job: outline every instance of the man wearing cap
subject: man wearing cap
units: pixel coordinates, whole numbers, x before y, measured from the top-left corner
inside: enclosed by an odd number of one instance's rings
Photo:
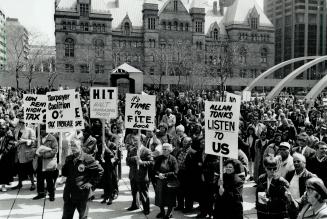
[[[297,146],[292,149],[292,153],[296,152],[304,155],[306,159],[308,159],[314,156],[315,156],[315,150],[309,147],[308,148],[309,141],[309,137],[307,133],[303,132],[297,136],[297,140],[296,142]]]
[[[319,178],[321,178],[326,185],[327,185],[327,145],[326,143],[321,141],[321,142],[318,143],[316,152],[315,156],[307,160],[307,169],[312,172],[316,174]]]
[[[287,142],[281,142],[281,144],[279,146],[276,157],[280,158],[281,164],[280,162],[280,167],[278,171],[279,175],[284,178],[285,178],[287,173],[294,170],[293,158],[292,157],[290,154],[290,144]]]

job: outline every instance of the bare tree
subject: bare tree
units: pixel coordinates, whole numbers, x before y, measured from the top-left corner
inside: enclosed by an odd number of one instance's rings
[[[11,29],[10,31],[10,35],[8,35],[7,40],[8,47],[7,51],[8,57],[8,71],[13,73],[15,74],[16,82],[16,88],[19,89],[19,82],[20,74],[24,69],[27,59],[27,46],[26,48],[27,41],[27,37],[25,32],[20,29]]]

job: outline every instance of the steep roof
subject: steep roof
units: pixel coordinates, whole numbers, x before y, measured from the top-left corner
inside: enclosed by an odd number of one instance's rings
[[[137,69],[134,67],[126,63],[123,63],[123,64],[119,66],[112,71],[114,73],[123,73],[121,72],[126,73],[142,73],[142,71],[141,71],[138,69]]]
[[[253,10],[254,6],[259,15],[259,22],[260,26],[264,26],[273,27],[273,25],[270,21],[266,16],[263,11],[260,7],[255,0],[235,0],[233,4],[229,7],[227,9],[225,17],[225,25],[234,24],[244,24],[248,22],[248,17],[249,13]]]

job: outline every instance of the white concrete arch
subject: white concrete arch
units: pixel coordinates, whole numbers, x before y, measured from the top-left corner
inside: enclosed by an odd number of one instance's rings
[[[276,95],[278,95],[283,88],[284,88],[287,83],[288,82],[296,77],[311,67],[316,65],[317,64],[327,60],[327,56],[322,56],[318,58],[311,61],[296,69],[288,75],[275,86],[271,92],[267,95],[266,99],[269,100],[273,99]]]
[[[289,60],[285,61],[274,66],[267,70],[261,74],[250,83],[243,91],[251,91],[258,83],[259,82],[277,70],[287,65],[297,62],[307,60],[315,59],[321,57],[319,56],[310,56],[306,57],[302,57],[296,58]]]
[[[306,100],[315,100],[317,97],[326,86],[327,88],[327,74],[310,90],[310,91],[305,97]]]

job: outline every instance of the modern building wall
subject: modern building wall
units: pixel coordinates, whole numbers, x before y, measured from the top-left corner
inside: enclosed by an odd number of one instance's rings
[[[0,7],[0,70],[4,70],[6,68],[7,60],[6,43],[6,35],[5,24],[6,20],[5,15],[2,9]]]
[[[327,37],[326,33],[327,23],[326,16],[327,12],[325,0],[264,0],[264,9],[265,13],[274,25],[276,30],[275,35],[275,60],[276,64],[293,58],[305,56],[326,55],[327,51],[326,44]],[[304,74],[303,79],[318,79],[322,77],[322,71],[326,68],[325,64],[322,64],[310,73]],[[280,74],[275,76],[282,77],[289,73],[292,70],[302,65],[303,63],[298,63],[288,67]]]
[[[223,49],[223,45],[232,45],[233,57],[232,73],[230,77],[239,82],[239,86],[247,86],[247,80],[255,77],[270,67],[274,65],[274,27],[254,0],[222,0],[218,1],[208,0],[201,1],[195,0],[114,0],[95,1],[85,0],[62,0],[55,3],[56,62],[56,69],[59,74],[58,83],[66,83],[71,86],[76,86],[82,83],[94,83],[103,84],[107,83],[111,70],[125,62],[139,69],[144,72],[144,84],[176,84],[181,83],[202,86],[205,78],[214,85],[219,83],[219,77],[210,75],[207,71],[208,67],[214,65],[218,68],[226,54]],[[188,61],[190,68],[187,67],[186,61]],[[193,57],[188,60],[184,57]],[[227,79],[227,85],[231,85]],[[102,50],[101,55],[97,54]]]

